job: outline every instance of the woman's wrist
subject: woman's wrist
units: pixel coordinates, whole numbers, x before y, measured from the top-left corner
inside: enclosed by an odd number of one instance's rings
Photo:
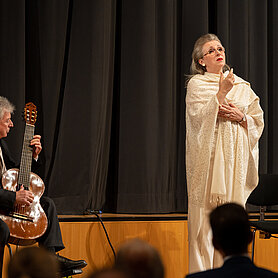
[[[220,104],[223,104],[224,101],[226,96],[226,93],[223,93],[223,92],[219,90],[216,95],[218,100]]]
[[[247,118],[246,120],[246,116],[244,113],[243,116],[240,121],[237,122],[240,124],[246,122]]]

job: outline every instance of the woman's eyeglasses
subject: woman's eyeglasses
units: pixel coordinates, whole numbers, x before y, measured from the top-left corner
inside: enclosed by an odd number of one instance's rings
[[[225,52],[225,48],[223,47],[217,47],[217,49],[213,48],[211,48],[202,56],[205,57],[207,55],[213,56],[211,55],[216,55],[216,52],[223,53]]]

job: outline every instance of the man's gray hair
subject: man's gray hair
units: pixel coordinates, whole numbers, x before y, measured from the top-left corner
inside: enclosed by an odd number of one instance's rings
[[[4,115],[4,112],[8,112],[12,114],[14,112],[15,108],[15,107],[6,97],[0,96],[0,119],[2,119]]]

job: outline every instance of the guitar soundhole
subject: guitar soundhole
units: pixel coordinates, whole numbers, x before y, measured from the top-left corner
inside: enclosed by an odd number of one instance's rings
[[[24,189],[25,190],[29,190],[29,187],[21,183],[19,184],[17,184],[16,189],[16,191],[19,191],[22,185]]]

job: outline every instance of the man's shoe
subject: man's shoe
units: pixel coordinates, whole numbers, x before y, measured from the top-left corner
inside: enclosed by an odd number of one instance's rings
[[[81,274],[83,273],[82,269],[70,269],[72,270],[68,270],[63,272],[59,272],[59,277],[72,277],[74,275]]]
[[[87,264],[85,260],[72,260],[65,257],[61,256],[57,254],[56,255],[59,264],[60,270],[60,272],[63,272],[74,269],[79,269],[83,268],[88,265]]]

